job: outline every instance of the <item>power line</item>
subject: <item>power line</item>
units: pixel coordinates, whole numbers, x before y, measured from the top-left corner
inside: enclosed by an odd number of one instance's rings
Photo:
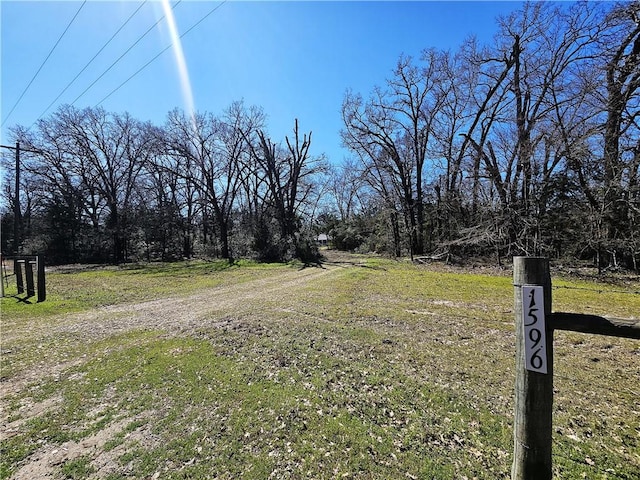
[[[0,126],[4,126],[6,122],[9,118],[26,93],[50,57],[79,14],[82,9],[87,2],[87,0],[85,0],[80,6],[73,17],[68,24],[51,49],[46,57],[21,94]]]
[[[158,58],[173,46],[173,42],[172,42],[152,58],[145,64],[98,102],[97,105],[101,104],[146,68]],[[189,33],[200,24],[208,17],[228,1],[229,0],[224,0],[206,14],[197,22],[179,36],[180,40]]]
[[[181,39],[189,33],[207,18],[217,10],[229,0],[223,0],[223,1],[211,10],[197,22],[179,36],[180,40]]]
[[[79,95],[71,102],[72,106],[74,104],[90,89],[102,78],[125,56],[145,37],[161,22],[164,20],[165,16],[163,15],[159,20],[150,27],[118,58],[97,78]],[[175,9],[183,0],[179,0],[173,5],[172,9]]]
[[[55,103],[70,87],[78,78],[93,62],[100,54],[112,41],[139,11],[147,2],[147,0],[144,0],[140,5],[126,20],[110,38],[87,63],[80,71],[64,88],[60,93],[46,108],[38,117],[38,119],[42,118],[46,113]],[[33,123],[37,122],[37,118]]]

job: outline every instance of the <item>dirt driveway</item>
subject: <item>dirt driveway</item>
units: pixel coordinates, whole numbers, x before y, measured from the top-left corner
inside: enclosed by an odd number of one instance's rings
[[[264,308],[265,302],[277,309],[279,304],[287,304],[289,299],[308,294],[303,291],[315,281],[334,275],[346,268],[353,268],[359,265],[359,258],[346,254],[329,253],[327,261],[323,265],[294,269],[280,270],[268,277],[232,285],[202,290],[195,294],[165,298],[133,304],[124,304],[102,307],[79,313],[50,318],[45,322],[34,322],[2,332],[2,341],[4,346],[27,340],[34,344],[53,338],[71,337],[89,342],[136,330],[155,330],[183,334],[210,328],[234,328],[238,318]],[[25,423],[59,407],[60,399],[50,398],[43,402],[35,402],[28,398],[22,399],[17,421],[9,404],[29,386],[57,377],[70,368],[82,363],[81,357],[69,361],[47,353],[34,365],[9,378],[2,378],[0,393],[0,435],[4,440],[17,434]],[[80,442],[67,442],[62,445],[45,445],[32,456],[27,464],[13,474],[12,479],[53,478],[56,468],[63,463],[97,451],[132,419],[113,424]],[[95,460],[104,466],[98,475],[109,471],[109,466],[119,451],[102,452],[103,458]],[[149,432],[133,432],[132,435],[143,436]],[[11,354],[10,350],[3,348],[3,354]]]
[[[299,295],[300,291],[319,279],[336,273],[344,269],[362,265],[356,256],[340,252],[329,252],[323,265],[278,271],[267,277],[222,287],[209,288],[187,296],[175,296],[137,303],[128,303],[102,307],[78,313],[62,315],[46,321],[2,331],[2,344],[9,345],[18,339],[44,339],[63,334],[74,334],[89,341],[135,330],[157,330],[187,332],[203,328],[228,326],[232,317],[255,311],[267,301],[274,305]],[[60,366],[48,365],[46,369],[38,368],[15,377],[2,379],[0,399],[21,390],[24,386],[59,370]]]

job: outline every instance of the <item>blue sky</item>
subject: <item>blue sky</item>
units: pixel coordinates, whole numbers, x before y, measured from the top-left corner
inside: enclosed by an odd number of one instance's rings
[[[313,131],[313,154],[325,153],[332,162],[340,162],[349,153],[340,146],[339,131],[341,127],[340,109],[345,91],[349,88],[366,96],[375,85],[382,85],[401,54],[418,57],[424,48],[456,49],[468,35],[474,34],[483,42],[489,42],[496,30],[495,16],[508,13],[520,7],[521,2],[299,2],[260,2],[234,1],[220,2],[184,0],[172,9],[179,34],[183,33],[219,5],[215,11],[181,39],[196,110],[219,112],[235,100],[262,107],[268,117],[268,132],[276,142],[291,134],[295,117],[302,131]],[[81,1],[1,1],[0,5],[1,25],[1,143],[8,143],[7,129],[16,124],[31,126],[51,103],[142,3],[132,1],[87,1],[19,103],[18,99],[81,5]],[[59,105],[70,103],[79,108],[96,105],[172,42],[166,21],[162,21],[81,97],[83,92],[150,27],[163,16],[160,0],[148,0],[124,28],[46,113],[51,114]],[[176,107],[186,109],[175,53],[171,48],[100,104],[108,111],[129,113],[139,119],[161,124],[170,110]]]

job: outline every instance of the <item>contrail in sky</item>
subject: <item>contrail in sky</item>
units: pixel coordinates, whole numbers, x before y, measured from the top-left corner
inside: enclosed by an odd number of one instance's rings
[[[184,54],[180,37],[176,24],[172,9],[171,10],[170,0],[162,0],[162,4],[170,34],[172,42],[173,50],[180,79],[181,87],[186,110],[189,116],[195,124],[195,107],[192,89],[188,70]]]

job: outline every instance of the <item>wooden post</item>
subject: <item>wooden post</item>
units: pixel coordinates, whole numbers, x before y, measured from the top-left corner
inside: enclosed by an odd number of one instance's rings
[[[20,198],[20,143],[16,141],[15,154],[15,182],[14,215],[14,222],[13,229],[14,227],[13,250],[14,250],[13,254],[17,256],[20,248],[20,225],[21,221]]]
[[[523,286],[543,286],[544,312],[547,318],[551,312],[551,283],[548,259],[535,257],[514,257],[513,267],[516,343],[516,376],[514,432],[514,452],[511,476],[512,480],[550,480],[552,476],[552,414],[553,392],[553,345],[552,330],[548,325],[544,333],[546,340],[545,347],[547,374],[526,370],[525,347],[525,333],[524,316],[529,306],[523,303]]]
[[[38,255],[36,256],[37,272],[37,302],[44,302],[46,299],[46,292],[45,271],[45,267],[44,256]]]
[[[24,285],[22,271],[22,263],[24,263],[24,261],[16,259],[14,261],[14,272],[16,276],[17,291],[19,295],[20,294],[24,293]]]
[[[25,259],[25,272],[26,282],[27,298],[35,296],[35,286],[33,270],[33,263],[30,259]]]
[[[4,259],[3,259],[1,253],[0,256],[0,297],[4,298],[4,289],[6,276],[5,271]]]

